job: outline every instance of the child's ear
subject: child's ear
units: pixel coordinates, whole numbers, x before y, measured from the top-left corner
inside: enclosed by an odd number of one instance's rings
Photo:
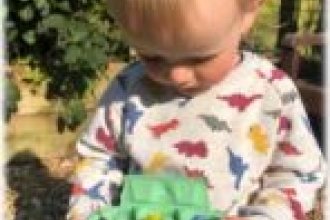
[[[264,0],[239,0],[242,8],[243,16],[243,20],[241,33],[244,35],[247,34],[254,22],[258,13],[259,9],[261,5]]]

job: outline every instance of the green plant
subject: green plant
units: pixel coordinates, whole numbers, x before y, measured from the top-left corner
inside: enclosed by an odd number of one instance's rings
[[[297,4],[297,8],[296,11],[298,19],[297,20],[297,29],[298,33],[313,33],[322,31],[322,23],[321,25],[323,12],[322,11],[323,1],[321,0],[299,0],[299,4]],[[316,48],[317,47],[310,46],[300,47],[298,48],[301,55],[308,58],[313,59],[318,56],[320,56],[321,51]]]
[[[123,41],[121,33],[116,26],[112,18],[108,15],[105,4],[102,0],[17,0],[13,1],[8,1],[8,15],[6,21],[6,36],[8,43],[8,56],[11,63],[15,62],[20,59],[26,60],[31,67],[31,71],[25,77],[26,81],[37,86],[46,81],[46,97],[53,100],[61,100],[65,101],[76,98],[82,98],[92,85],[94,80],[105,70],[109,57],[115,57],[124,60],[129,60],[129,49]]]
[[[87,111],[83,102],[79,99],[71,99],[73,100],[69,100],[65,107],[63,105],[62,107],[58,114],[58,119],[60,125],[61,123],[62,129],[67,128],[70,130],[75,130],[87,117]]]
[[[252,50],[262,53],[271,51],[275,52],[276,48],[277,35],[279,26],[279,20],[278,16],[279,12],[280,1],[276,0],[269,0],[265,1],[260,11],[256,21],[249,33],[247,37],[246,42]]]
[[[5,77],[5,89],[6,93],[5,100],[5,120],[8,121],[12,115],[12,114],[16,112],[18,108],[18,103],[21,98],[21,96],[20,91],[18,87],[14,82],[13,80],[8,77]]]

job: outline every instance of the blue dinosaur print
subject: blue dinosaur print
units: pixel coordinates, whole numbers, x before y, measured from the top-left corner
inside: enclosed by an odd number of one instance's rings
[[[235,185],[234,183],[235,189],[239,189],[242,178],[244,173],[248,168],[248,164],[244,164],[242,157],[240,157],[234,154],[229,147],[227,148],[230,158],[229,164],[230,170],[235,177]]]
[[[305,183],[309,183],[314,182],[318,180],[318,178],[315,173],[303,173],[297,172],[295,173],[297,177],[301,180],[301,182]]]
[[[191,219],[194,220],[207,220],[208,218],[208,217],[201,215],[196,215]]]
[[[128,101],[125,106],[124,109],[125,126],[129,133],[131,134],[136,123],[138,119],[142,116],[143,112],[137,109],[137,106],[133,103]]]
[[[86,189],[86,194],[92,199],[98,200],[102,200],[104,203],[108,203],[107,202],[104,196],[101,195],[100,188],[104,183],[105,182],[101,181],[92,187],[88,189]]]
[[[111,158],[109,160],[108,159],[106,163],[107,165],[107,170],[111,170],[118,169],[118,165],[116,160]]]

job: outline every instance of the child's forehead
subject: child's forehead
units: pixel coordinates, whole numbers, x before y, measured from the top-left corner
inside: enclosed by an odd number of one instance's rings
[[[115,9],[113,9],[115,17],[119,24],[125,29],[127,29],[131,32],[138,32],[140,31],[147,32],[154,29],[160,29],[158,30],[169,28],[180,30],[188,27],[199,28],[203,26],[209,26],[216,28],[226,25],[228,20],[232,20],[235,17],[240,16],[239,4],[237,4],[237,0],[167,0],[122,0],[118,2],[125,2],[123,3],[116,3]],[[108,0],[111,1],[119,1],[117,0]]]
[[[123,5],[118,7],[116,19],[121,26],[131,45],[139,50],[149,54],[156,54],[167,55],[170,57],[175,54],[177,56],[187,56],[208,55],[220,50],[223,39],[229,35],[234,28],[237,33],[239,20],[241,15],[237,4],[237,0],[120,0],[109,0]]]
[[[216,29],[210,29],[206,28],[203,30],[185,30],[183,26],[181,30],[176,31],[170,30],[166,30],[162,31],[161,28],[155,29],[154,32],[150,32],[147,34],[127,34],[127,38],[131,46],[132,46],[145,54],[157,54],[166,56],[173,57],[172,55],[181,56],[186,56],[195,57],[214,54],[222,50],[226,46],[225,44],[228,39],[240,35],[239,29],[236,24],[231,26],[227,27],[223,30]]]
[[[186,43],[167,44],[161,41],[155,42],[145,41],[138,39],[132,39],[131,44],[140,54],[152,56],[160,56],[169,59],[177,60],[189,58],[196,58],[201,57],[212,56],[218,53],[222,50],[222,45],[218,45],[218,41],[214,41],[213,43],[208,42],[208,44],[201,44],[204,42],[198,42],[194,45],[193,43],[188,43],[192,39],[187,39]]]

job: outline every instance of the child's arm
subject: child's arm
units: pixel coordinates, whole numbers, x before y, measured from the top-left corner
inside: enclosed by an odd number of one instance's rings
[[[86,130],[79,139],[77,145],[78,153],[82,156],[83,160],[77,165],[73,180],[73,184],[68,215],[66,219],[86,219],[89,214],[105,204],[111,204],[112,199],[116,198],[115,194],[121,182],[123,174],[123,156],[126,156],[123,152],[123,144],[120,140],[120,135],[122,128],[122,111],[127,93],[127,89],[121,80],[117,77],[104,94],[98,106],[94,117]],[[120,74],[122,77],[135,71],[135,65],[131,65]]]
[[[261,220],[267,219],[272,220],[301,220],[306,219],[305,214],[313,208],[317,192],[324,183],[326,166],[322,155],[311,130],[307,116],[296,88],[291,80],[288,78],[283,80],[281,87],[278,88],[282,101],[282,106],[281,116],[278,121],[277,148],[274,153],[270,164],[262,179],[261,189],[256,194],[250,205],[241,209],[241,215],[254,220],[256,219]],[[284,99],[285,95],[289,91],[296,91],[296,96],[292,95],[291,98]]]
[[[86,132],[82,136],[78,142],[77,147],[79,154],[84,158],[77,164],[73,178],[73,184],[71,194],[69,211],[68,215],[68,219],[87,219],[87,216],[93,211],[99,207],[111,202],[112,195],[111,188],[114,184],[119,185],[122,177],[122,173],[115,161],[115,149],[114,149],[116,140],[115,139],[111,140],[110,136],[112,135],[110,129],[107,128],[102,120],[105,116],[103,109],[98,109],[95,117]]]

